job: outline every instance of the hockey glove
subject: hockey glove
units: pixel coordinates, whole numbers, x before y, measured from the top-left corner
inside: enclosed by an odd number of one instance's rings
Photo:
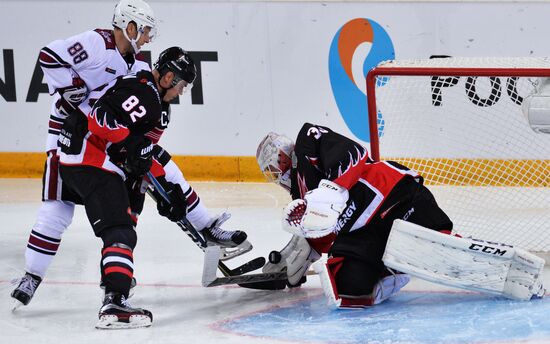
[[[157,178],[161,184],[164,188],[171,202],[167,202],[164,198],[159,195],[157,198],[157,209],[160,215],[166,217],[171,221],[176,222],[184,218],[187,214],[187,200],[180,185],[172,183],[167,181],[163,178]]]
[[[142,213],[145,198],[145,194],[147,187],[148,183],[141,177],[129,176],[126,180],[126,184],[130,205],[132,219],[137,223],[137,217]]]
[[[88,131],[88,124],[87,117],[79,110],[74,110],[64,121],[60,134],[58,137],[58,146],[64,154],[80,154],[82,149],[84,137],[85,137]]]
[[[285,215],[283,219],[283,229],[293,234],[307,238],[319,238],[334,233],[339,216],[346,207],[346,203],[349,197],[348,190],[328,180],[321,180],[319,187],[306,193],[303,200],[299,199],[293,201],[288,204],[284,211]]]
[[[124,166],[126,171],[133,176],[143,176],[149,171],[152,165],[152,161],[153,145],[150,140],[142,136],[130,135],[124,140],[123,144],[126,149],[127,154]]]
[[[61,97],[56,103],[56,108],[59,113],[63,115],[67,116],[79,106],[86,98],[88,94],[88,90],[86,85],[82,79],[78,78],[74,78],[72,86],[67,87],[57,90]]]

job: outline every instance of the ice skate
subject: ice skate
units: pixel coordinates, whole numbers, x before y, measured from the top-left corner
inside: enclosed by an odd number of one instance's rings
[[[220,260],[227,260],[239,256],[251,250],[252,246],[247,240],[247,234],[243,231],[238,230],[236,231],[230,231],[222,229],[221,226],[226,220],[230,218],[230,214],[226,213],[222,213],[221,215],[213,219],[209,225],[201,231],[208,246],[218,246],[222,247]]]
[[[39,276],[27,273],[21,278],[17,287],[12,291],[11,296],[17,301],[13,309],[16,309],[22,305],[28,305],[34,295],[35,292],[42,280]]]
[[[129,304],[124,295],[114,292],[110,292],[105,295],[102,307],[99,312],[99,320],[95,327],[98,329],[123,329],[145,327],[151,326],[153,318],[152,313],[147,310],[133,307]]]

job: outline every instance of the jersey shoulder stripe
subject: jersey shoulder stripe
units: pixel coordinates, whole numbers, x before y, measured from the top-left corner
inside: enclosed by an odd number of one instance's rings
[[[97,28],[99,29],[92,30],[101,36],[105,44],[105,48],[109,50],[114,50],[116,49],[116,45],[113,30],[101,29]]]
[[[56,53],[52,49],[45,47],[40,50],[39,56],[39,60],[41,67],[46,68],[71,68],[70,64],[65,61]]]

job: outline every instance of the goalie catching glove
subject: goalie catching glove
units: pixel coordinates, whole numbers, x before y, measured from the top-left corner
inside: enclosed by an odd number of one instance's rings
[[[334,232],[339,216],[345,208],[349,195],[348,190],[333,182],[323,179],[319,184],[318,188],[307,192],[303,199],[297,199],[289,203],[284,210],[283,229],[297,236],[308,238],[321,238]]]

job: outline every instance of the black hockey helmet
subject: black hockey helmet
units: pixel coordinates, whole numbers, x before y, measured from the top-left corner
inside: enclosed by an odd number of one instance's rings
[[[169,71],[173,72],[175,76],[171,86],[175,86],[182,80],[186,81],[188,84],[192,84],[196,77],[196,67],[191,57],[188,52],[179,47],[171,47],[161,52],[157,60],[154,64],[154,68],[158,71],[161,77],[165,75]]]

